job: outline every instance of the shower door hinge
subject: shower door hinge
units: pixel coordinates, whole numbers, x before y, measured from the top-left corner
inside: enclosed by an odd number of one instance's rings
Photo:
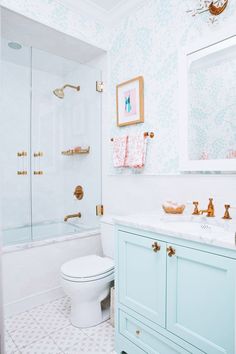
[[[96,81],[96,91],[102,93],[104,89],[104,83],[101,81]]]
[[[104,214],[104,209],[103,205],[96,205],[96,215],[99,216],[103,216]]]

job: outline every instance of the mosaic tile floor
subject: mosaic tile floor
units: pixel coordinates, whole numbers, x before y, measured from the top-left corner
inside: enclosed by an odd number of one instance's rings
[[[64,297],[55,301],[33,308],[32,310],[21,313],[15,316],[5,318],[5,354],[80,354],[84,353],[91,354],[114,353],[114,328],[107,321],[95,327],[84,329],[79,329],[71,325],[69,320],[70,306],[69,298]]]

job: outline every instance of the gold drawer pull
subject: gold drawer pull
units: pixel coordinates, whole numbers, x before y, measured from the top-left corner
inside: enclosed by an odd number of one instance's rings
[[[161,247],[157,242],[155,242],[152,244],[152,248],[154,252],[156,252],[160,251]]]
[[[141,330],[136,330],[136,335],[139,336],[141,332],[139,331]]]
[[[23,171],[17,171],[17,175],[27,175],[27,171],[25,170],[21,170]]]
[[[172,246],[168,246],[170,247],[167,247],[167,252],[169,257],[171,257],[176,254],[176,251]]]
[[[34,171],[34,175],[43,175],[43,171]]]

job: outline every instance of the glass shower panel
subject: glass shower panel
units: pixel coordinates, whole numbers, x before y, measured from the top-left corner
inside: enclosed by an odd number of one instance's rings
[[[1,43],[1,109],[0,122],[1,126],[0,135],[0,159],[2,168],[1,172],[2,184],[2,211],[3,233],[3,241],[4,245],[25,242],[31,240],[31,202],[30,193],[31,189],[30,176],[30,140],[31,118],[31,49],[27,47],[22,46],[18,43],[2,38]]]
[[[71,234],[75,233],[82,229],[95,228],[98,224],[98,218],[95,213],[96,207],[101,201],[101,149],[100,145],[101,139],[101,94],[96,92],[96,80],[100,79],[100,71],[40,50],[32,49],[32,56],[32,183],[32,213],[33,235],[34,240]],[[84,194],[82,200],[75,199],[74,192],[77,185],[82,187]],[[66,83],[75,87],[65,87],[63,92],[59,91],[60,95],[64,94],[64,98],[57,97],[52,91],[62,88]],[[64,222],[65,217],[80,213],[81,218],[75,216]],[[80,154],[80,149],[89,149],[89,153]],[[80,85],[80,90],[75,89]]]

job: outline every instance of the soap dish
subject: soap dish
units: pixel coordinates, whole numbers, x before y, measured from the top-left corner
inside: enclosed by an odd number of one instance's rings
[[[165,203],[162,206],[162,207],[165,212],[165,213],[170,214],[182,214],[185,208],[185,206],[184,204],[180,204],[169,201]]]

